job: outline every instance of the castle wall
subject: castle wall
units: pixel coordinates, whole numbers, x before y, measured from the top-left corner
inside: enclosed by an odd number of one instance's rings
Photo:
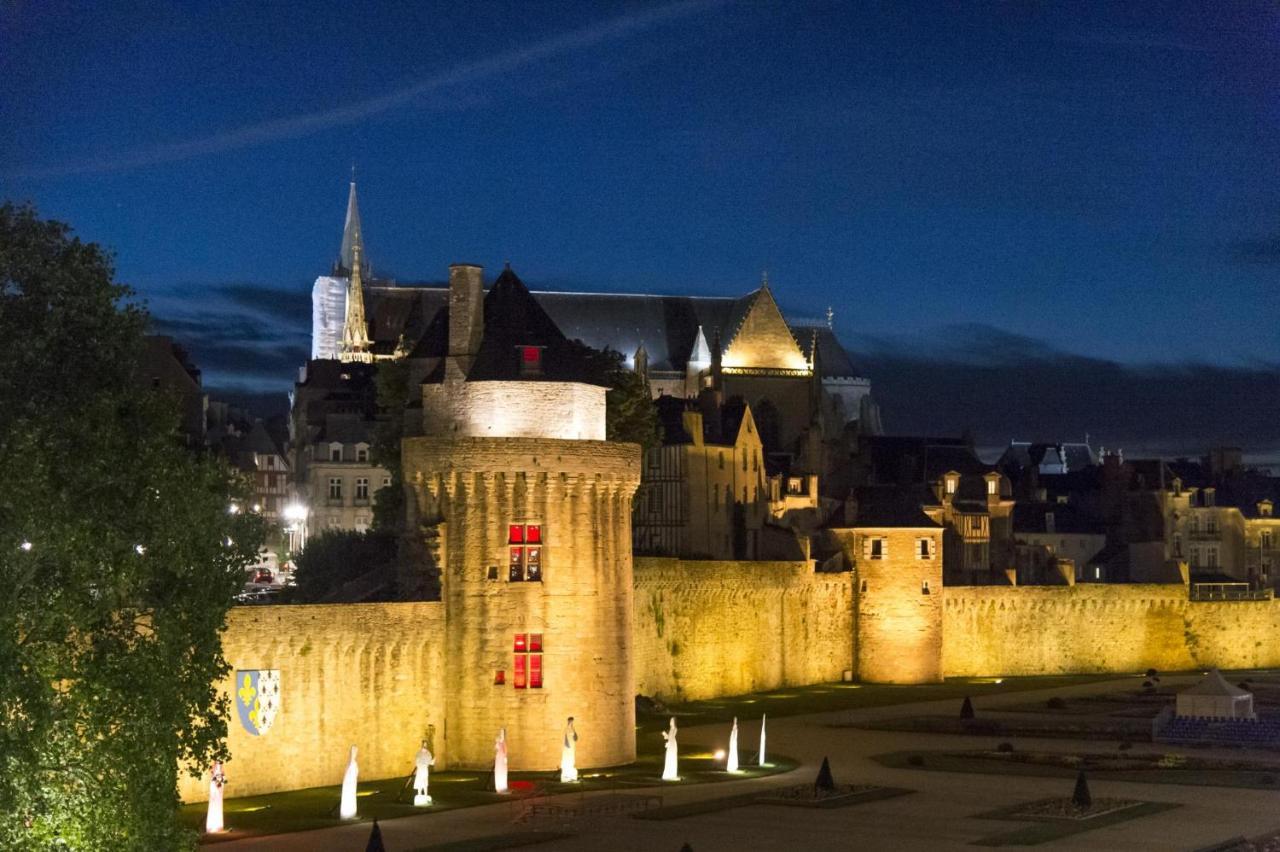
[[[682,561],[669,558],[636,558],[635,563],[635,692],[668,701],[696,700],[796,685],[837,681],[852,667],[851,575],[847,574],[815,574],[807,562]]]
[[[511,769],[548,770],[559,766],[561,736],[567,717],[573,716],[578,734],[577,763],[582,768],[629,763],[635,758],[632,629],[631,501],[639,480],[639,447],[630,444],[522,438],[423,438],[406,439],[403,445],[404,471],[422,522],[438,519],[443,527],[442,588],[447,620],[441,640],[446,656],[445,709],[448,719],[446,749],[451,766],[486,768],[492,765],[494,735],[506,726]],[[542,581],[509,581],[509,526],[537,524],[541,531]],[[542,687],[517,687],[515,677],[516,658],[531,658],[515,651],[514,636],[539,634]]]
[[[943,650],[945,630],[942,614],[942,529],[934,528],[860,528],[856,530],[832,530],[847,548],[852,537],[855,588],[857,677],[864,682],[912,684],[941,681],[944,675]],[[880,556],[871,559],[871,541],[879,542]],[[922,557],[921,540],[933,543]]]
[[[499,381],[448,382],[423,385],[423,434],[468,437],[537,437],[555,439],[604,441],[606,388],[576,382],[524,381]]]
[[[351,744],[357,746],[361,778],[374,779],[408,775],[420,743],[434,725],[437,754],[443,745],[442,654],[443,607],[439,602],[235,607],[230,611],[223,637],[224,654],[233,671],[217,688],[231,699],[227,743],[230,759],[225,763],[229,795],[240,796],[341,783]],[[279,712],[267,732],[254,737],[242,725],[234,705],[233,680],[236,670],[278,669],[281,681]],[[182,801],[204,801],[207,797],[207,778],[196,780],[184,774],[179,784]]]
[[[1184,585],[1124,584],[1080,584],[1069,587],[946,587],[943,599],[943,664],[946,676],[1022,675],[1099,672],[1140,672],[1150,668],[1167,671],[1219,668],[1280,667],[1280,601],[1191,602]]]

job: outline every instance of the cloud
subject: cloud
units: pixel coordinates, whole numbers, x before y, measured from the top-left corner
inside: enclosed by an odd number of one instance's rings
[[[1061,351],[1041,341],[982,325],[951,326],[928,334],[928,341],[947,340],[938,345],[915,338],[874,338],[852,353],[862,370],[871,377],[873,394],[881,405],[886,427],[893,434],[956,435],[968,429],[983,446],[1002,446],[1010,440],[1079,440],[1089,433],[1094,446],[1118,447],[1134,453],[1197,454],[1214,445],[1234,445],[1254,452],[1280,449],[1280,364],[1226,366],[1197,363],[1128,365]]]
[[[249,283],[233,283],[217,286],[216,291],[227,298],[231,303],[268,316],[281,319],[294,324],[309,320],[311,312],[311,295],[308,291],[295,289],[282,290]]]
[[[552,57],[626,39],[648,30],[724,5],[725,0],[685,0],[621,16],[546,39],[521,49],[457,66],[382,95],[332,109],[294,115],[237,128],[198,139],[179,142],[62,165],[21,169],[4,175],[11,180],[51,177],[125,170],[177,161],[304,136],[324,130],[355,123],[419,100],[442,89],[497,76]]]
[[[1260,264],[1265,265],[1280,264],[1280,234],[1274,234],[1267,237],[1240,240],[1230,244],[1229,249],[1232,259],[1238,263],[1247,264]]]

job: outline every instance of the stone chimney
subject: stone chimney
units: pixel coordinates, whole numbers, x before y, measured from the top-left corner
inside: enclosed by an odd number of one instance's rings
[[[448,358],[450,366],[458,368],[464,376],[468,373],[480,346],[484,328],[484,305],[483,268],[477,265],[463,264],[450,265]]]

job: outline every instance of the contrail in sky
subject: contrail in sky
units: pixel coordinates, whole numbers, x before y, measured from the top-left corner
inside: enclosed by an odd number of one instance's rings
[[[331,109],[289,116],[234,129],[195,140],[172,143],[82,162],[20,170],[6,174],[7,179],[15,180],[118,171],[171,162],[302,136],[329,128],[350,124],[411,102],[429,93],[451,86],[499,75],[556,55],[572,52],[623,39],[668,23],[724,4],[728,0],[685,0],[613,19],[552,37],[519,50],[460,65],[383,95]]]

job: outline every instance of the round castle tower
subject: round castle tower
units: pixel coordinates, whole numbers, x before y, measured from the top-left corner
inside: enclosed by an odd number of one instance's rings
[[[605,388],[578,381],[557,362],[559,334],[509,270],[484,295],[478,267],[452,267],[448,355],[431,365],[423,389],[422,436],[406,438],[401,450],[413,524],[433,528],[445,611],[443,709],[437,752],[450,767],[491,767],[496,733],[505,726],[512,770],[546,770],[558,767],[566,718],[575,717],[579,767],[623,764],[635,760],[632,628],[631,504],[640,479],[638,446],[604,442]]]

